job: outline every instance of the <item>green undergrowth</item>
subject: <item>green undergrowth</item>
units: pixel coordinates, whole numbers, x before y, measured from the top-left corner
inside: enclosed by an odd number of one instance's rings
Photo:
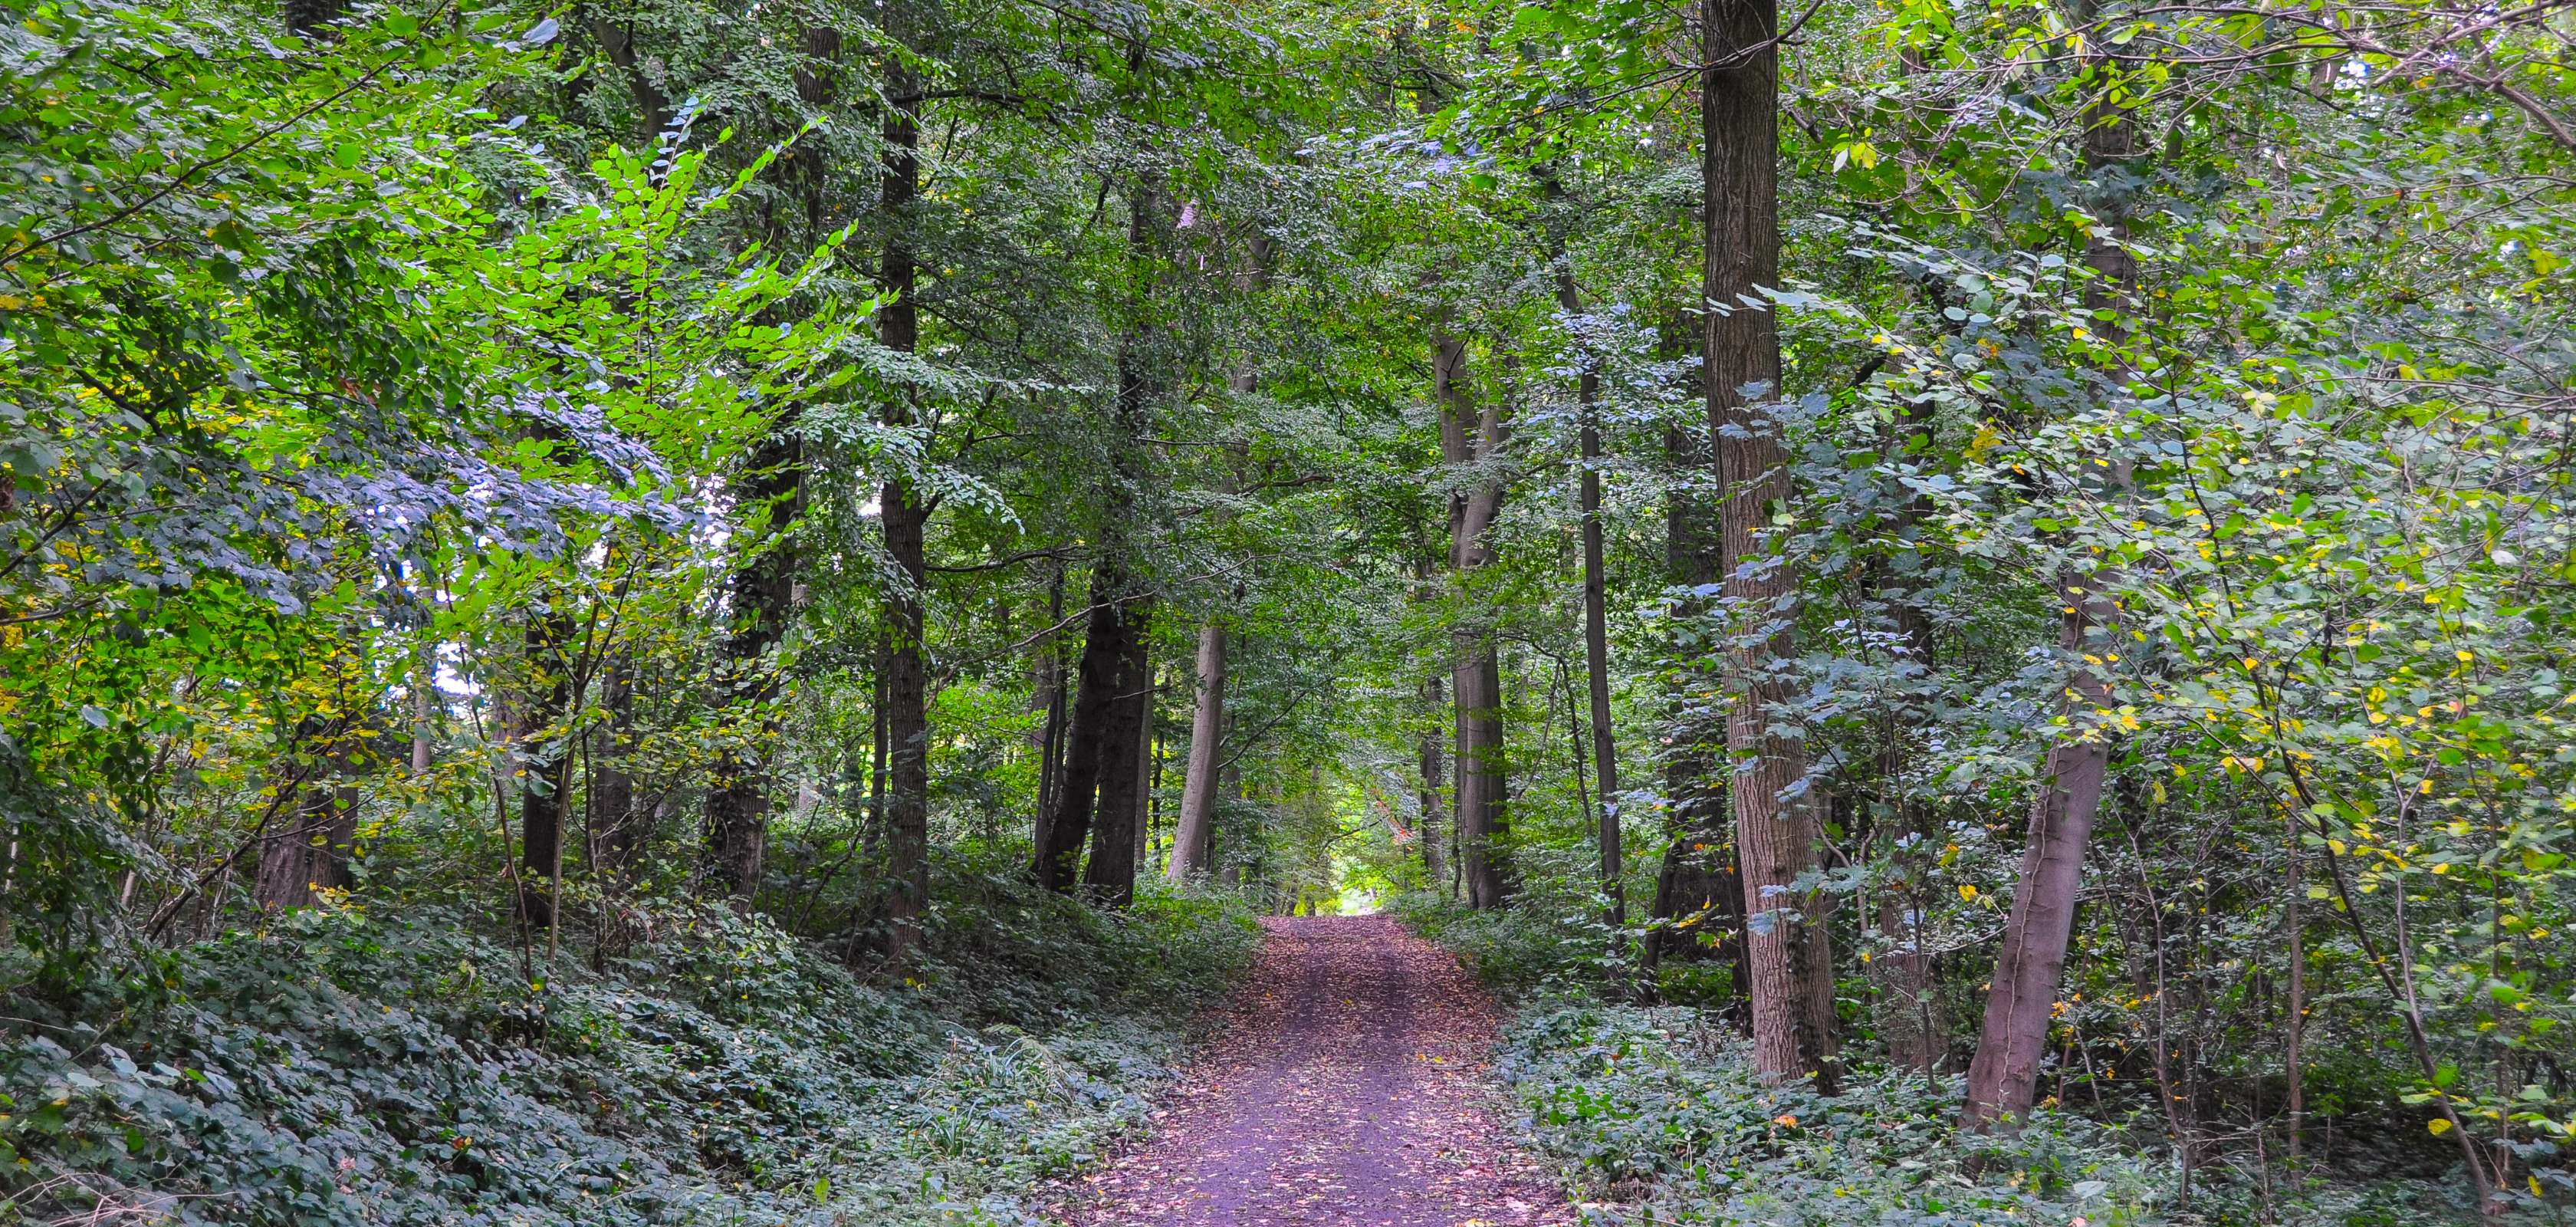
[[[1767,1087],[1754,1075],[1750,1047],[1712,1008],[1605,1004],[1598,988],[1612,982],[1606,930],[1586,919],[1550,919],[1516,910],[1472,912],[1428,895],[1400,899],[1397,910],[1416,930],[1454,952],[1481,981],[1515,1006],[1496,1064],[1520,1111],[1524,1139],[1556,1168],[1589,1223],[1726,1227],[2146,1227],[2239,1227],[2292,1221],[2331,1227],[2402,1227],[2475,1221],[2449,1181],[2320,1179],[2294,1190],[2204,1169],[2188,1198],[2154,1127],[2046,1110],[2010,1139],[1964,1135],[1954,1125],[1961,1089],[1956,1075],[1930,1081],[1859,1062],[1837,1096],[1819,1096],[1808,1086]]]
[[[1820,1096],[1805,1086],[1765,1087],[1753,1076],[1749,1047],[1693,1009],[1562,1004],[1527,1008],[1508,1030],[1500,1067],[1527,1113],[1525,1128],[1538,1149],[1556,1161],[1598,1222],[1776,1225],[1873,1224],[1943,1227],[2086,1223],[2098,1227],[2170,1222],[2165,1176],[2081,1122],[2056,1118],[2036,1122],[2009,1143],[1966,1144],[1947,1124],[1957,1098],[1951,1088],[1906,1078],[1860,1078],[1840,1096]]]
[[[1219,993],[1247,966],[1257,933],[1240,905],[1219,897],[1148,892],[1126,916],[1106,916],[992,876],[944,883],[927,956],[912,982],[864,984],[820,949],[719,905],[665,903],[637,917],[650,936],[591,970],[586,950],[533,955],[539,986],[521,978],[522,948],[453,912],[347,907],[308,911],[168,954],[110,1001],[16,1023],[0,1056],[0,1179],[20,1220],[315,1225],[929,1224],[1034,1222],[1019,1196],[1045,1177],[1083,1164],[1106,1137],[1136,1122],[1182,1048],[1189,1005]]]

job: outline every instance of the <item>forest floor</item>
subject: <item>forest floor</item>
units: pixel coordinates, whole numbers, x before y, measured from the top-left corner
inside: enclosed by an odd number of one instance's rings
[[[1386,917],[1267,918],[1265,946],[1225,1028],[1155,1113],[1150,1133],[1065,1193],[1060,1219],[1077,1227],[1531,1227],[1571,1223],[1574,1215],[1546,1170],[1521,1151],[1496,1115],[1501,1102],[1488,1074],[1500,1011],[1447,954]]]

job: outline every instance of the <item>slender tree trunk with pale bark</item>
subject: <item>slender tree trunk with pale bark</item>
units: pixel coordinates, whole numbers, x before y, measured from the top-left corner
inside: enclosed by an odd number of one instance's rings
[[[1202,627],[1197,654],[1197,690],[1181,805],[1167,869],[1168,879],[1178,883],[1207,870],[1213,818],[1217,795],[1228,647],[1227,630],[1222,620],[1212,620]]]
[[[1456,716],[1456,814],[1459,866],[1469,905],[1479,909],[1499,908],[1509,895],[1510,883],[1502,841],[1506,832],[1507,782],[1504,771],[1499,656],[1491,630],[1464,619],[1451,631],[1456,655],[1451,686]],[[1443,333],[1435,336],[1434,396],[1441,408],[1444,460],[1452,467],[1489,464],[1498,453],[1505,434],[1499,401],[1477,411],[1466,379],[1466,342]],[[1468,489],[1453,495],[1451,505],[1451,568],[1462,583],[1491,560],[1490,533],[1504,493],[1500,479],[1486,472]]]

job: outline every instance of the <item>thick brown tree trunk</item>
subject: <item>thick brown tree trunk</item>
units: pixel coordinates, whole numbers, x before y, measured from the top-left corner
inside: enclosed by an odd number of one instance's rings
[[[1732,786],[1746,899],[1756,1065],[1763,1078],[1782,1081],[1814,1075],[1826,1090],[1834,1085],[1834,975],[1823,896],[1797,893],[1791,883],[1819,864],[1822,834],[1801,741],[1771,733],[1771,710],[1791,693],[1777,668],[1795,655],[1784,604],[1796,596],[1795,576],[1766,559],[1761,532],[1792,496],[1784,442],[1764,403],[1781,395],[1777,321],[1760,296],[1779,282],[1776,0],[1703,0],[1705,47],[1702,87],[1706,326],[1705,380],[1725,499],[1721,517],[1722,588],[1738,636],[1759,636],[1734,652],[1728,747],[1737,764]]]
[[[1651,933],[1646,945],[1649,972],[1664,962],[1724,962],[1729,966],[1736,1005],[1727,1012],[1741,1025],[1745,1018],[1751,976],[1744,943],[1744,893],[1723,814],[1710,814],[1708,824],[1680,831],[1668,846],[1660,869],[1650,914],[1669,923]]]
[[[358,790],[344,781],[360,767],[347,743],[352,741],[344,721],[307,718],[299,727],[295,743],[311,760],[286,763],[279,788],[291,791],[262,835],[252,880],[253,899],[260,907],[278,910],[313,905],[320,890],[346,889],[353,884],[350,866],[357,834]]]
[[[1709,650],[1698,632],[1709,616],[1712,603],[1695,594],[1718,580],[1716,511],[1693,484],[1715,468],[1710,437],[1679,427],[1668,428],[1665,445],[1675,477],[1666,505],[1666,563],[1668,580],[1684,593],[1676,600],[1672,649],[1684,677],[1669,713],[1669,748],[1663,763],[1671,837],[1658,879],[1652,916],[1668,922],[1699,915],[1702,919],[1690,927],[1660,929],[1648,939],[1642,956],[1650,992],[1661,960],[1701,960],[1721,956],[1731,965],[1736,1003],[1726,1014],[1740,1026],[1748,1022],[1749,969],[1742,940],[1743,892],[1734,854],[1733,826],[1727,790],[1716,769],[1723,748],[1724,722],[1712,719],[1703,699],[1717,689],[1715,677],[1697,663]],[[1700,342],[1679,324],[1671,330],[1672,358]],[[1705,940],[1718,925],[1718,945]]]
[[[1211,620],[1202,628],[1197,653],[1197,683],[1190,744],[1180,809],[1167,870],[1168,879],[1178,883],[1207,870],[1214,809],[1217,797],[1228,648],[1227,630],[1222,620]]]
[[[1043,700],[1045,715],[1039,746],[1038,809],[1032,829],[1032,846],[1044,844],[1044,825],[1060,789],[1068,711],[1067,670],[1063,656],[1063,637],[1060,628],[1063,618],[1064,567],[1059,562],[1049,587],[1048,633],[1036,645],[1040,654],[1036,683]]]
[[[588,755],[592,766],[585,798],[593,873],[610,880],[622,880],[630,870],[644,834],[645,822],[635,811],[635,786],[630,764],[634,748],[633,665],[623,654],[611,658],[602,673],[601,705],[606,718],[591,730]]]
[[[929,743],[927,650],[925,640],[926,528],[931,509],[907,474],[898,473],[883,484],[879,498],[884,547],[897,572],[889,601],[884,685],[888,775],[887,809],[884,817],[888,868],[885,953],[890,963],[903,963],[919,940],[919,924],[929,893],[928,825]],[[884,147],[879,205],[888,232],[880,273],[881,288],[893,296],[878,315],[879,341],[892,351],[913,353],[919,344],[918,263],[914,247],[914,207],[919,191],[918,81],[910,71],[895,63],[887,77],[890,102],[882,127]],[[887,407],[888,424],[902,428],[915,424],[910,394],[900,392]]]
[[[1130,668],[1142,679],[1149,649],[1144,639],[1154,600],[1131,568],[1137,491],[1146,479],[1144,441],[1151,431],[1153,412],[1151,333],[1145,314],[1159,270],[1157,256],[1165,226],[1159,192],[1150,180],[1141,179],[1130,188],[1129,249],[1132,319],[1117,356],[1117,392],[1110,425],[1112,464],[1101,505],[1099,546],[1093,569],[1090,610],[1080,663],[1063,784],[1041,831],[1034,876],[1049,889],[1068,892],[1082,873],[1082,850],[1097,818],[1102,827],[1121,822],[1118,834],[1129,846],[1111,854],[1110,866],[1127,861],[1120,897],[1133,893],[1132,833],[1111,808],[1112,777],[1132,777],[1136,755],[1131,729],[1141,729],[1141,714],[1118,714],[1119,699],[1129,692]],[[1121,790],[1114,802],[1132,807],[1135,793]],[[1135,690],[1151,686],[1148,677]]]
[[[410,769],[413,776],[425,775],[434,764],[436,728],[439,705],[436,680],[437,668],[435,641],[426,635],[416,651],[413,677],[410,685],[411,723]]]
[[[1127,581],[1124,568],[1106,556],[1095,566],[1083,650],[1077,664],[1067,752],[1053,809],[1045,816],[1033,874],[1049,890],[1068,892],[1079,878],[1082,851],[1090,836],[1111,709],[1119,696],[1129,626],[1124,600]]]
[[[794,436],[781,429],[755,447],[734,487],[745,506],[767,508],[756,516],[757,531],[746,534],[760,552],[736,571],[731,586],[734,625],[723,646],[734,677],[734,701],[742,707],[764,707],[779,689],[772,657],[793,615],[794,542],[788,531],[801,508],[800,447]],[[762,872],[768,810],[768,774],[758,745],[736,744],[719,753],[706,803],[706,844],[711,870],[721,889],[738,898],[746,897],[757,887]],[[766,742],[772,722],[764,716],[751,735]]]
[[[1096,829],[1082,879],[1097,901],[1111,907],[1125,907],[1132,901],[1138,863],[1136,844],[1145,797],[1145,748],[1154,690],[1149,638],[1145,632],[1151,604],[1140,599],[1131,609],[1132,623],[1122,644],[1117,695],[1109,710],[1100,752],[1104,760],[1100,779]]]
[[[264,838],[254,881],[254,898],[264,907],[278,909],[311,906],[321,890],[339,890],[351,887],[350,855],[356,839],[358,792],[353,786],[332,784],[326,779],[301,786],[285,830]]]
[[[764,746],[776,737],[777,721],[765,711],[780,689],[775,656],[794,617],[799,561],[793,530],[804,509],[803,456],[793,420],[781,420],[751,450],[733,484],[736,512],[744,518],[742,539],[753,556],[734,571],[730,594],[733,625],[724,645],[737,705],[762,711],[746,743],[727,747],[715,765],[705,807],[707,855],[716,881],[742,906],[759,886],[765,854],[770,784]],[[793,150],[783,163],[802,200],[805,241],[818,240],[825,231],[824,168],[819,151],[806,147]],[[620,43],[603,36],[603,49],[632,75],[649,123],[661,100],[640,70],[629,35],[617,35]],[[830,28],[808,27],[799,32],[803,52],[815,63],[828,66],[838,56],[840,37]],[[832,83],[819,69],[806,68],[795,73],[794,88],[808,107],[827,101]]]

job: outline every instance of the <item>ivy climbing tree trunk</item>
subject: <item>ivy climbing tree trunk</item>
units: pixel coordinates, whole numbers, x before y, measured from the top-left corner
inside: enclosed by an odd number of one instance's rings
[[[364,769],[364,742],[353,735],[347,717],[310,717],[299,722],[293,743],[298,749],[281,768],[277,789],[289,794],[275,805],[276,815],[259,837],[259,855],[252,870],[252,897],[260,907],[279,910],[313,905],[320,890],[345,889],[352,885],[351,858],[356,844],[358,792],[344,778]],[[345,705],[351,697],[343,693],[341,712],[363,710]]]
[[[1822,832],[1801,741],[1773,733],[1771,710],[1790,694],[1780,668],[1795,657],[1786,608],[1796,597],[1795,576],[1768,558],[1763,532],[1791,496],[1785,444],[1765,405],[1781,393],[1777,321],[1760,296],[1779,282],[1777,0],[1703,0],[1702,161],[1704,201],[1705,387],[1724,495],[1720,519],[1722,590],[1734,638],[1727,745],[1735,764],[1731,787],[1744,885],[1756,1068],[1769,1081],[1814,1077],[1825,1090],[1834,1087],[1833,971],[1824,898],[1795,892],[1792,883],[1818,865]]]
[[[1446,895],[1449,890],[1448,850],[1452,839],[1453,820],[1445,812],[1445,756],[1438,721],[1445,704],[1442,682],[1435,674],[1422,682],[1422,705],[1424,726],[1418,738],[1421,816],[1420,837],[1426,882],[1434,889]]]
[[[1592,754],[1599,791],[1597,838],[1601,887],[1607,902],[1607,917],[1613,929],[1625,926],[1627,913],[1623,882],[1621,815],[1617,806],[1620,789],[1611,701],[1607,636],[1605,543],[1602,516],[1602,445],[1598,371],[1590,354],[1583,351],[1578,379],[1579,494],[1582,546],[1585,639]],[[1560,255],[1555,280],[1559,308],[1569,318],[1581,315],[1584,306],[1571,268]]]
[[[1039,835],[1034,876],[1046,889],[1068,892],[1079,878],[1082,851],[1090,835],[1097,791],[1102,775],[1104,734],[1119,690],[1127,622],[1124,600],[1127,582],[1125,567],[1105,552],[1110,543],[1103,542],[1104,554],[1094,565],[1083,649],[1077,664],[1067,749],[1053,808],[1047,813]]]
[[[775,704],[781,689],[777,656],[795,616],[800,562],[795,531],[804,511],[803,450],[793,417],[776,422],[752,449],[731,485],[748,558],[737,564],[729,591],[733,624],[724,646],[733,705],[744,718],[743,726],[717,758],[705,807],[707,854],[715,880],[740,904],[759,887],[766,847],[770,783],[765,751],[779,730]],[[801,102],[816,108],[829,98],[833,80],[825,72],[839,52],[839,35],[827,27],[804,27],[798,37],[809,66],[798,70],[793,83]],[[803,239],[815,240],[825,231],[824,167],[818,150],[800,147],[782,162],[801,199]],[[664,101],[639,69],[630,44],[602,40],[613,61],[628,69],[648,121]]]

